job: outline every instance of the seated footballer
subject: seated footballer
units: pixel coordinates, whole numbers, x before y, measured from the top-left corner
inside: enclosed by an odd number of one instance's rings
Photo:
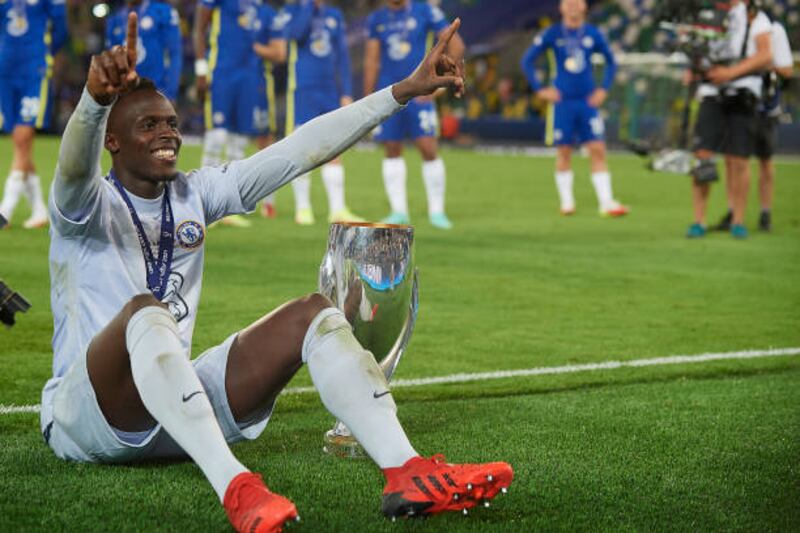
[[[280,531],[286,522],[298,517],[292,501],[271,491],[233,455],[228,444],[257,438],[267,425],[277,396],[304,362],[327,410],[344,422],[386,476],[381,510],[387,517],[421,515],[467,509],[506,490],[513,478],[512,466],[503,462],[458,465],[445,463],[441,455],[422,459],[412,446],[398,420],[392,395],[373,395],[388,386],[372,355],[358,343],[344,314],[318,293],[288,302],[191,361],[189,353],[201,288],[205,227],[224,216],[253,210],[258,201],[288,182],[335,157],[414,98],[447,86],[459,94],[464,90],[461,68],[444,51],[460,23],[454,22],[411,76],[392,86],[306,124],[287,138],[247,159],[184,174],[175,170],[181,143],[177,114],[169,100],[136,72],[137,15],[130,14],[125,43],[93,57],[85,89],[64,133],[50,203],[52,234],[50,257],[53,313],[55,326],[53,374],[42,393],[41,429],[47,443],[60,459],[99,463],[124,463],[163,457],[189,457],[199,466],[221,501],[235,530],[253,532]],[[111,153],[112,169],[102,178],[99,163],[102,147]]]

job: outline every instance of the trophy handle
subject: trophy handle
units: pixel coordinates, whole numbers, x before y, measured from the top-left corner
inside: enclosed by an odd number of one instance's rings
[[[398,338],[387,355],[379,364],[388,382],[390,380],[409,342],[413,332],[418,312],[418,269],[415,268],[412,289],[411,300],[409,306],[409,313]]]

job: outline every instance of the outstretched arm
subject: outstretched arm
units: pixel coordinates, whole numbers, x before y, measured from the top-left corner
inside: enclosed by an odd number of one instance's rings
[[[87,83],[80,101],[69,121],[62,138],[54,185],[54,202],[63,215],[73,220],[81,219],[91,206],[98,190],[100,179],[100,157],[103,146],[106,121],[112,104],[118,94],[137,83],[139,78],[135,70],[136,60],[137,16],[133,12],[128,19],[128,30],[125,47],[117,46],[92,58]]]
[[[439,41],[412,74],[401,82],[362,99],[357,102],[312,120],[281,141],[242,161],[231,163],[227,169],[236,176],[243,204],[247,210],[253,209],[257,201],[291,180],[334,158],[353,144],[415,97],[429,95],[442,87],[452,89],[458,97],[464,93],[463,73],[460,66],[446,54],[446,46],[461,24],[458,18],[441,36]]]

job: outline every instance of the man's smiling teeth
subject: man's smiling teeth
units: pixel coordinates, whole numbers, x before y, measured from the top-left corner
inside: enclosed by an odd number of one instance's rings
[[[174,149],[161,149],[153,151],[154,158],[165,160],[170,160],[175,159],[176,153]]]

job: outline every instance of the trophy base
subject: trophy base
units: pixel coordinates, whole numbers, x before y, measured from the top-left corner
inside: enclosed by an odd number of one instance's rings
[[[362,459],[366,457],[366,454],[359,443],[341,423],[338,423],[336,427],[325,433],[324,440],[323,451],[327,454],[335,457],[351,459]]]

